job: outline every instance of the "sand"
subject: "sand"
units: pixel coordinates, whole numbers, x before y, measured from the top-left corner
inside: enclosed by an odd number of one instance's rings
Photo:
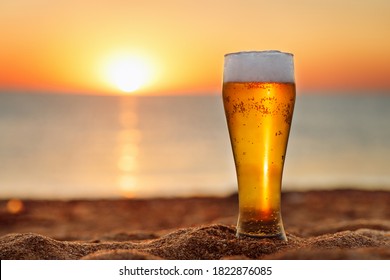
[[[237,194],[226,197],[205,197],[154,199],[82,200],[61,201],[57,200],[27,200],[14,202],[14,207],[6,200],[0,201],[0,259],[136,259],[328,259],[390,259],[390,192],[386,191],[344,190],[294,192],[283,193],[282,200],[283,219],[289,242],[270,239],[235,238],[235,224],[237,217]]]

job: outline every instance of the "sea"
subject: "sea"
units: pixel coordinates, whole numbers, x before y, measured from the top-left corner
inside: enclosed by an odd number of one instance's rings
[[[237,191],[235,170],[221,96],[217,94],[157,96],[102,96],[65,94],[11,93],[0,93],[0,199],[19,198],[48,199],[81,199],[133,197],[147,198],[152,197],[219,196],[229,195]],[[283,190],[317,190],[341,188],[378,189],[390,190],[390,95],[366,93],[357,95],[347,94],[306,94],[297,96],[283,175]]]

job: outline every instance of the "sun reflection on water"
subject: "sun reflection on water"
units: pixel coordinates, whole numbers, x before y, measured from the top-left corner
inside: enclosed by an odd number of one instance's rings
[[[138,165],[139,149],[139,144],[141,140],[141,134],[137,127],[138,119],[135,111],[136,107],[136,99],[128,97],[123,97],[121,100],[120,107],[121,111],[119,116],[122,129],[118,132],[118,143],[119,151],[117,166],[119,170],[118,181],[118,185],[121,195],[129,198],[137,196],[137,178],[136,173],[139,167]]]

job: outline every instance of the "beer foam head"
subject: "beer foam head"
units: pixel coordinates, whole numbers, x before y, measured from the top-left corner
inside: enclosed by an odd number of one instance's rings
[[[294,73],[293,54],[276,51],[250,51],[248,52],[241,52],[226,54],[224,64],[224,75],[223,82],[273,82],[294,83]]]

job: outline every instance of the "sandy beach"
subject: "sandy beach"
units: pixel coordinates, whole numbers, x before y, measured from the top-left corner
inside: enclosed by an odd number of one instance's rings
[[[342,190],[295,192],[284,192],[282,198],[283,219],[289,242],[267,239],[235,238],[235,225],[237,217],[237,194],[226,197],[159,198],[151,199],[85,200],[24,200],[12,206],[8,200],[0,200],[0,259],[203,259],[390,259],[390,191],[368,191],[346,189]]]

